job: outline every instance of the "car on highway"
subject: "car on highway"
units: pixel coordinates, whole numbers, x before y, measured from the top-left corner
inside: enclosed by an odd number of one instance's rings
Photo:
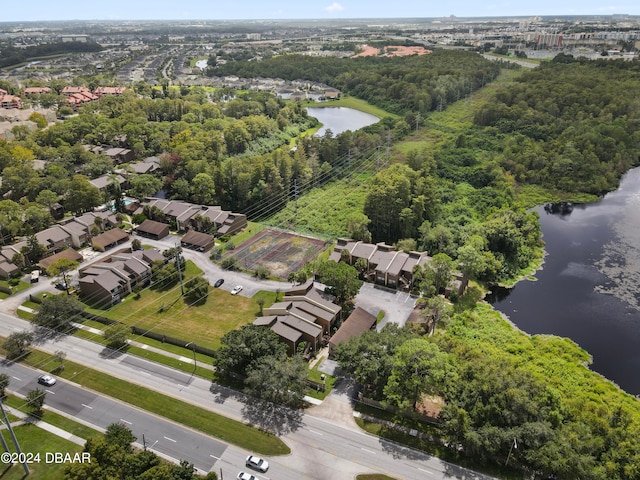
[[[257,456],[250,455],[246,457],[245,463],[247,467],[257,470],[263,473],[267,472],[269,465],[267,461]]]
[[[243,290],[243,286],[239,285],[237,285],[232,289],[230,293],[233,295],[237,295],[239,293]]]
[[[38,377],[38,383],[47,386],[52,386],[56,384],[56,380],[53,376],[44,374],[39,376]]]
[[[214,283],[214,287],[217,288],[221,286],[224,282],[224,279],[220,278]]]
[[[237,479],[240,480],[258,480],[258,478],[251,474],[244,472],[239,472],[237,476]]]

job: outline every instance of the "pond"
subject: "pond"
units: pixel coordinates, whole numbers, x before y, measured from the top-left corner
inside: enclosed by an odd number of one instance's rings
[[[324,136],[326,130],[330,129],[334,136],[348,130],[355,131],[359,129],[378,122],[379,118],[375,116],[361,111],[346,107],[307,107],[308,114],[316,118],[322,123],[322,127],[315,133],[315,136]]]
[[[640,394],[640,167],[625,174],[618,190],[591,204],[577,205],[560,213],[549,213],[542,206],[534,209],[539,213],[547,254],[543,268],[535,274],[538,281],[522,281],[512,289],[496,290],[490,300],[496,309],[506,314],[517,327],[530,334],[552,334],[570,338],[593,356],[593,363],[590,368],[616,383],[627,392],[633,394]]]

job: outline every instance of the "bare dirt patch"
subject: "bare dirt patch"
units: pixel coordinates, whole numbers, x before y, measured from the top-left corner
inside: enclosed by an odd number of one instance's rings
[[[253,270],[258,266],[263,266],[269,269],[271,275],[279,278],[286,279],[290,273],[298,271],[304,264],[318,255],[324,249],[324,240],[294,234],[274,229],[266,229],[238,246],[228,254],[236,258],[240,267],[249,270]]]
[[[366,45],[359,47],[361,51],[352,58],[358,57],[375,56],[391,56],[389,57],[398,56],[425,55],[433,52],[421,46],[388,46],[381,49]]]

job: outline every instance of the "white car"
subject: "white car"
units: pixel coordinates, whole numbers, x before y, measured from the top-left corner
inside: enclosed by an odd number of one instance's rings
[[[232,289],[230,293],[233,295],[236,295],[243,290],[243,286],[239,285],[237,285]]]
[[[267,461],[259,457],[254,456],[249,454],[246,459],[246,466],[253,469],[260,471],[263,473],[267,472],[269,465]]]
[[[240,480],[259,480],[255,476],[245,472],[239,472],[237,476],[237,479]]]
[[[38,383],[47,386],[52,386],[56,384],[56,380],[53,376],[49,375],[43,375],[45,374],[38,376]]]

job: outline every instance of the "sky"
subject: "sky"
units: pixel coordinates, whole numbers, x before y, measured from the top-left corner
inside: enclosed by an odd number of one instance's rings
[[[563,15],[600,15],[621,14],[640,15],[640,0],[540,0],[533,2],[510,0],[453,0],[449,1],[435,0],[127,0],[111,0],[92,2],[73,0],[30,0],[24,3],[4,0],[0,9],[0,22],[59,20],[197,20],[306,19],[375,18],[403,18],[456,16],[461,17],[528,16]]]

